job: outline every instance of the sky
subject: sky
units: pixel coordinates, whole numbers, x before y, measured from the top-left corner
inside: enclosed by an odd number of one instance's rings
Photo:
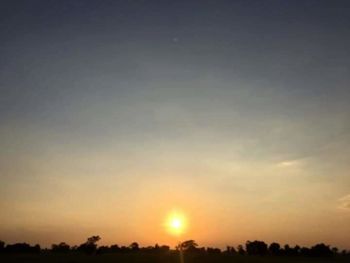
[[[0,238],[7,243],[24,242],[46,246],[63,241],[72,245],[82,243],[91,235],[101,235],[100,244],[128,244],[137,240],[141,245],[168,244],[174,246],[179,240],[194,239],[202,246],[240,245],[249,239],[309,246],[321,242],[349,249],[350,209],[350,1],[250,1],[160,1],[132,0],[128,1],[4,0],[0,5]],[[164,222],[171,211],[178,211],[186,218],[187,228],[181,236],[170,235],[164,228]]]

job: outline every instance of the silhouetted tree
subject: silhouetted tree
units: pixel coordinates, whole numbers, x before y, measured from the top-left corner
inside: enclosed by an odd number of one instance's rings
[[[206,250],[207,253],[214,254],[220,254],[221,252],[222,251],[218,248],[214,248],[208,247]]]
[[[78,248],[78,250],[84,252],[88,254],[92,254],[92,253],[96,252],[97,244],[97,243],[101,238],[98,236],[91,236],[93,237],[89,237],[85,243],[81,244]]]
[[[29,244],[25,243],[18,243],[10,245],[10,244],[5,247],[5,252],[12,253],[40,253],[40,247],[38,244],[34,246],[30,246]]]
[[[188,240],[186,241],[185,241],[179,244],[177,248],[180,249],[182,249],[184,251],[195,251],[197,246],[199,245],[193,240]]]
[[[3,252],[5,249],[5,242],[4,242],[0,240],[0,252]]]
[[[70,251],[70,246],[64,242],[62,242],[58,244],[54,244],[51,246],[51,250],[54,252],[58,252],[60,253],[65,252],[65,253]]]
[[[245,249],[244,251],[243,245],[238,245],[237,248],[238,253],[241,255],[245,255]]]
[[[331,249],[334,255],[338,254],[339,249],[336,247],[334,247]]]
[[[280,255],[281,251],[280,250],[280,245],[278,243],[274,242],[275,243],[271,243],[268,249],[271,255]]]
[[[121,246],[120,248],[120,252],[125,253],[129,252],[129,248],[125,246]]]
[[[111,254],[112,253],[120,252],[120,247],[116,244],[112,245],[110,247]]]
[[[103,254],[110,253],[111,251],[110,247],[106,246],[100,246],[99,248],[98,246],[96,253],[99,254]]]
[[[301,250],[299,246],[297,244],[294,248],[290,247],[287,243],[284,247],[284,249],[281,249],[281,254],[283,254],[285,256],[299,256],[297,255],[301,254]]]
[[[229,254],[236,254],[237,252],[234,247],[228,246],[227,246],[225,251],[224,252],[224,253]]]
[[[41,249],[40,245],[38,244],[36,244],[36,245],[32,247],[32,252],[35,253],[40,253]]]
[[[101,238],[98,236],[91,236],[93,237],[89,237],[87,240],[87,243],[92,244],[96,244]]]
[[[268,248],[266,243],[262,241],[257,241],[258,240],[251,242],[252,241],[247,241],[246,244],[246,250],[249,256],[250,255],[266,255],[268,252]]]
[[[322,243],[316,245],[312,247],[311,247],[310,251],[312,256],[323,257],[328,257],[333,255],[333,253],[329,246],[326,245]]]
[[[139,249],[139,244],[136,242],[134,242],[130,244],[129,247],[132,251],[138,251]]]
[[[300,250],[299,254],[303,256],[311,256],[311,254],[310,249],[306,247],[302,247]]]
[[[162,245],[160,246],[156,249],[160,252],[165,253],[163,252],[168,252],[170,249],[170,247],[166,245]]]
[[[158,249],[158,247],[148,246],[147,247],[143,247],[139,249],[143,252],[150,253],[155,253],[159,252]]]
[[[292,256],[293,254],[293,250],[287,243],[284,247],[283,254],[287,256]]]
[[[79,248],[79,246],[75,245],[73,246],[72,246],[70,250],[73,251],[77,251]]]
[[[294,255],[296,256],[300,254],[300,248],[301,250],[300,246],[296,245],[293,250],[294,250]]]

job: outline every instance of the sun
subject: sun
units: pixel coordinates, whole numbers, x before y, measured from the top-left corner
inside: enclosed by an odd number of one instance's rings
[[[185,216],[181,213],[177,212],[171,212],[168,216],[165,224],[168,232],[173,235],[179,235],[183,234],[186,228],[186,220]]]
[[[181,228],[182,226],[182,221],[178,218],[173,218],[170,223],[172,228],[177,230]]]

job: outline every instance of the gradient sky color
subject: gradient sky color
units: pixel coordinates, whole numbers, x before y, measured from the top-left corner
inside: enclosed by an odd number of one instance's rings
[[[152,245],[156,242],[174,245],[178,240],[163,229],[162,225],[169,213],[175,209],[186,215],[188,223],[187,231],[182,238],[193,238],[201,245],[221,246],[238,244],[257,239],[304,245],[323,242],[349,249],[350,212],[350,1],[344,1],[141,1],[94,1],[12,0],[0,2],[0,238],[9,243],[24,241],[45,245],[65,241],[73,245],[84,242],[86,237],[97,234],[102,237],[101,244],[128,244],[136,240],[142,245]]]

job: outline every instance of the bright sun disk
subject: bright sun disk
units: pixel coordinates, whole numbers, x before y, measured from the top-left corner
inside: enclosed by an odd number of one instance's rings
[[[166,223],[166,227],[169,233],[174,235],[178,235],[182,234],[185,230],[186,222],[185,218],[182,214],[176,213],[175,214],[174,212],[169,215]]]

